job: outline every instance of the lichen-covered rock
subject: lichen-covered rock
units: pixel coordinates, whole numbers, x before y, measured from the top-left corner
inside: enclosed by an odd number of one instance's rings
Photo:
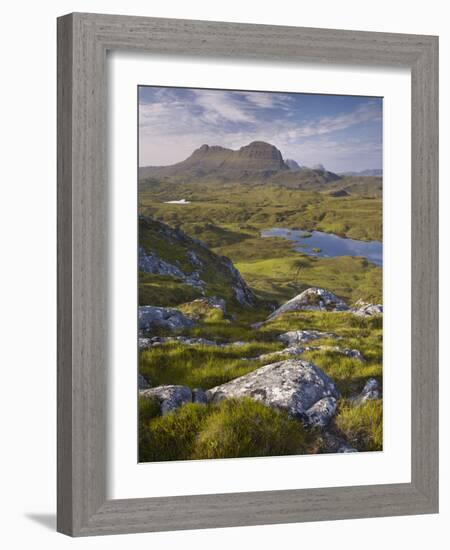
[[[234,295],[236,299],[241,305],[246,306],[252,306],[256,303],[256,298],[253,292],[248,286],[240,274],[240,273],[233,264],[227,257],[221,257],[222,264],[226,270],[228,270],[232,277],[231,288],[233,289]]]
[[[139,248],[139,259],[138,263],[140,271],[147,273],[169,276],[179,279],[186,284],[192,286],[198,290],[203,291],[205,287],[205,283],[201,279],[199,271],[195,270],[188,274],[183,272],[179,267],[158,257],[156,253],[152,251],[148,252],[141,246]]]
[[[139,330],[141,334],[151,333],[154,328],[159,327],[171,330],[175,330],[192,327],[195,324],[193,320],[187,317],[177,309],[152,306],[139,306]]]
[[[164,385],[153,388],[142,390],[139,393],[140,397],[151,399],[155,399],[159,402],[161,413],[165,415],[178,408],[186,403],[192,402],[192,393],[189,387],[180,385]]]
[[[359,405],[371,400],[379,399],[381,397],[380,386],[378,382],[375,378],[369,378],[366,382],[360,394],[355,398],[354,397],[354,402]]]
[[[356,315],[367,317],[377,315],[383,315],[383,304],[374,304],[362,301],[363,300],[358,300],[350,310],[350,312]]]
[[[217,314],[222,317],[226,317],[226,303],[224,299],[214,296],[204,297],[198,298],[184,304],[180,308],[184,314],[195,320],[206,320],[212,316],[217,318]]]
[[[347,311],[349,308],[345,302],[330,291],[321,288],[311,287],[293,298],[274,311],[268,318],[267,321],[275,319],[284,313],[294,311]]]
[[[146,378],[141,374],[138,374],[138,386],[139,390],[142,390],[150,388],[150,385]]]
[[[332,417],[335,415],[337,406],[336,399],[333,397],[324,397],[315,403],[308,409],[304,413],[306,417],[308,425],[318,427],[323,427],[327,426]]]
[[[289,345],[289,346],[293,346],[311,341],[317,339],[331,338],[335,339],[339,338],[336,334],[314,330],[294,330],[282,334],[278,337],[280,341]]]
[[[208,402],[206,392],[199,388],[194,388],[192,391],[192,402],[194,403],[201,404],[205,404],[205,406]]]
[[[300,420],[307,425],[315,425],[324,426],[328,423],[335,411],[336,400],[340,395],[332,379],[312,363],[298,359],[291,359],[264,366],[248,374],[211,389],[206,392],[209,402],[216,402],[226,398],[233,398],[248,397],[261,402],[267,406],[275,409],[287,411],[290,416]]]

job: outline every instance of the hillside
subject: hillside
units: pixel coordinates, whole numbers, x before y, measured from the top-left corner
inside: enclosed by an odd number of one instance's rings
[[[174,306],[202,296],[212,296],[225,300],[230,309],[253,306],[255,302],[255,296],[232,263],[227,257],[217,255],[201,242],[189,237],[181,230],[172,228],[149,217],[139,216],[139,305]]]

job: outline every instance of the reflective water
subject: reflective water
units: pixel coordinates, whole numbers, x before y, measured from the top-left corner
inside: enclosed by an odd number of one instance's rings
[[[279,228],[274,228],[260,232],[262,237],[275,237],[284,238],[294,243],[294,249],[300,251],[305,254],[321,257],[352,256],[356,256],[363,257],[378,266],[382,266],[382,242],[378,241],[363,241],[340,237],[334,234],[317,231],[308,232],[300,230],[294,230]]]

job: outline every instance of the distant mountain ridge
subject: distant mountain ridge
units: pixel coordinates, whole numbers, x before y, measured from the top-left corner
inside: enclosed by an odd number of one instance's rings
[[[146,187],[156,184],[203,183],[211,184],[232,183],[256,184],[267,183],[301,190],[319,192],[333,192],[336,197],[352,194],[379,196],[382,185],[381,178],[369,177],[369,169],[366,176],[356,175],[339,175],[328,170],[321,164],[317,164],[312,167],[302,166],[293,159],[284,159],[280,150],[272,144],[261,141],[255,141],[236,150],[214,145],[205,144],[198,148],[185,160],[169,166],[150,166],[138,168],[140,184]],[[336,193],[344,187],[347,193]]]
[[[144,167],[139,170],[140,180],[148,177],[157,178],[178,178],[185,181],[189,179],[199,179],[207,177],[222,180],[235,180],[250,179],[257,177],[267,178],[279,172],[289,170],[289,166],[284,162],[281,152],[274,146],[268,143],[260,141],[255,141],[237,150],[233,150],[219,146],[203,145],[197,149],[185,160],[170,166],[158,167]]]
[[[365,169],[367,170],[359,171],[355,171],[339,172],[339,175],[343,177],[350,176],[365,176],[382,177],[383,175],[383,170],[381,169]]]

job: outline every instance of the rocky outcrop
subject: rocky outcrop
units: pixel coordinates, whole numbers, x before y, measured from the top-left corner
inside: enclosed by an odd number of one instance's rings
[[[350,312],[356,315],[367,317],[378,315],[383,315],[383,304],[374,304],[362,301],[363,300],[358,300],[350,310]]]
[[[195,288],[203,292],[205,288],[205,282],[200,277],[199,271],[195,270],[188,274],[185,273],[176,266],[160,258],[152,251],[147,253],[145,249],[141,246],[139,249],[139,270],[143,272],[148,273],[174,277],[180,280],[186,284]],[[196,255],[192,252],[191,257],[193,258],[192,254]]]
[[[159,402],[161,413],[164,415],[178,408],[186,403],[192,402],[193,399],[192,392],[187,386],[177,385],[165,385],[143,390],[139,391],[139,396],[148,399],[155,399]]]
[[[139,216],[139,237],[141,245],[139,249],[139,269],[144,272],[172,277],[199,290],[204,295],[211,293],[212,288],[216,293],[218,287],[224,289],[224,298],[230,299],[230,288],[235,299],[241,306],[253,306],[256,302],[255,296],[231,261],[226,257],[217,255],[199,240],[191,238],[179,229],[170,227],[163,223],[148,217]],[[153,241],[160,243],[157,250],[152,248]]]
[[[199,320],[210,314],[216,310],[220,311],[224,318],[226,315],[226,303],[224,299],[214,296],[206,297],[198,298],[181,306],[181,308],[185,314],[195,320]]]
[[[301,166],[295,160],[291,159],[285,159],[285,163],[289,168],[292,171],[297,171],[301,170]]]
[[[192,327],[196,323],[187,317],[177,309],[152,306],[139,306],[139,332],[143,335],[150,333],[156,328],[162,328],[171,330],[175,330]]]
[[[339,338],[336,334],[314,330],[295,330],[293,331],[289,331],[280,335],[278,339],[284,343],[288,344],[290,346],[298,345],[299,344],[303,344],[312,340],[318,339],[331,338],[335,339]]]
[[[139,390],[142,390],[150,388],[150,385],[146,378],[141,374],[138,374],[138,386]]]
[[[199,388],[194,388],[192,391],[192,402],[194,403],[201,404],[205,404],[205,406],[208,402],[206,392]]]
[[[191,390],[189,387],[181,385],[165,385],[152,388],[139,391],[139,397],[157,400],[160,406],[161,415],[165,415],[177,409],[187,403],[207,404],[208,402],[206,393],[202,389],[198,388]]]
[[[369,378],[366,382],[360,394],[353,398],[352,400],[354,404],[359,405],[371,400],[381,399],[381,391],[380,386],[378,382],[375,378]]]
[[[236,299],[241,305],[246,306],[251,306],[255,304],[256,300],[255,296],[231,261],[227,257],[222,257],[222,263],[224,267],[231,275],[231,287],[233,291],[234,295]]]
[[[216,402],[226,398],[233,398],[248,397],[261,402],[265,405],[275,409],[287,411],[290,416],[299,420],[308,426],[326,426],[336,411],[336,400],[340,395],[333,381],[326,374],[313,364],[299,359],[291,359],[264,366],[248,374],[211,389],[206,392],[209,402]]]
[[[346,311],[349,309],[347,305],[344,301],[328,290],[320,288],[313,287],[304,291],[287,302],[276,310],[268,317],[267,321],[274,320],[284,313],[294,311]]]

